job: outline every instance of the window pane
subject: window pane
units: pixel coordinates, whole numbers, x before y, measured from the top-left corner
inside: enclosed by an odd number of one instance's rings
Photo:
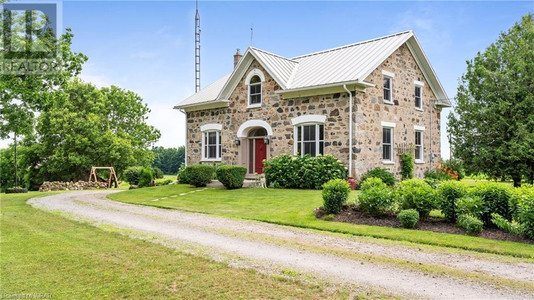
[[[419,159],[418,160],[422,159],[421,154],[421,148],[420,146],[416,146],[415,151],[415,159]]]
[[[208,147],[209,151],[208,158],[209,158],[211,159],[216,158],[216,153],[217,147],[215,145],[211,145]]]
[[[319,145],[319,154],[323,155],[324,153],[324,142],[320,142]]]
[[[383,87],[384,89],[388,89],[389,91],[390,87],[390,78],[386,77],[384,77],[383,82]]]
[[[416,86],[415,89],[415,95],[416,97],[420,97],[421,95],[421,88],[418,86]]]
[[[389,145],[383,145],[383,160],[391,160],[391,149]]]
[[[216,134],[218,133],[214,132],[209,132],[208,135],[208,144],[211,145],[215,145],[216,143]]]
[[[300,155],[302,154],[302,144],[303,143],[299,142],[297,144],[297,154]]]
[[[318,125],[319,129],[319,140],[323,141],[324,139],[324,125]]]
[[[256,75],[257,76],[254,76],[251,78],[250,83],[257,83],[261,81],[260,77]]]
[[[421,132],[416,131],[415,134],[415,144],[417,145],[421,145]]]
[[[314,142],[304,142],[304,155],[308,154],[313,157],[316,156],[316,143]]]
[[[297,139],[298,141],[302,141],[302,126],[298,126],[297,129]]]
[[[307,125],[302,127],[304,127],[304,141],[315,141],[316,137],[315,133],[316,131],[316,126],[314,125]]]
[[[386,144],[390,144],[391,142],[391,129],[389,128],[383,128],[383,143]]]

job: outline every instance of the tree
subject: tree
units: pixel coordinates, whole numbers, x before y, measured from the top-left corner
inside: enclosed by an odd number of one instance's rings
[[[450,114],[448,124],[455,156],[462,160],[467,171],[472,172],[483,172],[494,178],[512,177],[515,186],[520,185],[523,175],[532,182],[534,178],[534,22],[532,14],[527,14],[507,32],[501,34],[497,41],[489,46],[483,53],[479,52],[473,60],[467,62],[467,71],[461,79],[456,100],[455,114]]]
[[[27,163],[39,167],[39,176],[46,180],[87,180],[90,168],[95,165],[106,166],[113,166],[119,175],[129,166],[136,165],[151,166],[153,159],[153,155],[149,148],[152,144],[158,140],[160,135],[159,131],[145,123],[149,110],[138,95],[130,91],[123,90],[115,86],[99,89],[92,85],[76,79],[64,85],[62,89],[55,91],[52,95],[49,107],[41,112],[37,122],[36,132],[37,140],[29,145],[31,150],[25,155],[38,159]]]
[[[185,163],[185,147],[181,146],[177,148],[165,148],[160,146],[152,148],[152,152],[154,152],[155,157],[153,167],[157,167],[161,169],[165,174],[169,174],[176,175],[180,166]]]

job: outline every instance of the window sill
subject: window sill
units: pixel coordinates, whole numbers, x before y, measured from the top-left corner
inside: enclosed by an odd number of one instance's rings
[[[425,163],[424,160],[415,160],[415,164],[424,164]]]
[[[393,161],[383,161],[383,164],[386,165],[393,165],[396,163]]]
[[[383,103],[389,105],[394,105],[394,102],[392,101],[388,101],[384,100]]]
[[[249,104],[247,107],[247,109],[261,108],[262,107],[262,103],[258,103],[260,104]]]
[[[415,110],[423,112],[423,109],[421,108],[416,107]]]
[[[200,162],[220,162],[223,160],[220,158],[216,159],[201,159]]]

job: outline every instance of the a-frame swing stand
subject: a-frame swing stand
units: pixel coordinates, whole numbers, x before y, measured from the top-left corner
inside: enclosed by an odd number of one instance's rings
[[[91,170],[89,178],[89,182],[93,182],[91,181],[97,182],[98,180],[96,173],[97,170],[109,170],[109,177],[107,181],[108,188],[111,188],[112,182],[113,182],[116,189],[118,186],[118,181],[116,173],[113,167],[92,167]]]

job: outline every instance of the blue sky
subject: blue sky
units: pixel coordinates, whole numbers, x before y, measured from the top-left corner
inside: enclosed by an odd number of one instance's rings
[[[254,28],[253,46],[284,56],[290,57],[411,29],[417,36],[449,96],[454,98],[459,78],[465,70],[465,62],[498,38],[500,32],[508,29],[524,15],[534,11],[534,2],[385,2],[381,1],[371,2],[305,2],[263,1],[245,2],[199,1],[201,21],[201,82],[204,87],[230,71],[233,66],[233,55],[237,47],[244,51],[251,44],[250,27]],[[152,110],[149,122],[160,130],[162,135],[158,145],[176,147],[185,143],[184,116],[171,107],[194,92],[194,1],[64,1],[63,6],[63,26],[72,28],[74,35],[73,49],[87,55],[89,59],[84,68],[82,78],[99,86],[114,84],[134,91],[141,95]],[[447,158],[449,153],[445,130],[442,130],[442,155]],[[447,110],[442,118],[442,129],[445,129]]]

